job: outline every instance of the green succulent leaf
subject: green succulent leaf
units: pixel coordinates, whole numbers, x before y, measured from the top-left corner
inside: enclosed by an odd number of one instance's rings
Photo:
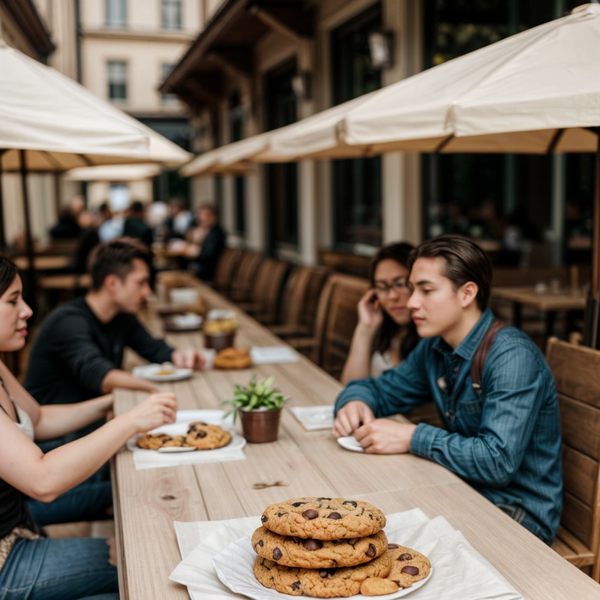
[[[290,398],[285,396],[280,392],[274,389],[275,377],[272,376],[263,381],[259,381],[255,372],[247,385],[235,384],[233,399],[222,400],[222,404],[232,407],[226,416],[233,413],[234,415],[234,423],[238,410],[249,410],[262,408],[271,409],[281,409]]]

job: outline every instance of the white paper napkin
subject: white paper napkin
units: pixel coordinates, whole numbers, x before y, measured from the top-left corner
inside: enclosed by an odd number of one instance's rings
[[[332,429],[334,424],[334,405],[324,405],[322,406],[299,406],[289,407],[292,413],[301,423],[305,430],[310,431],[328,429]]]
[[[296,362],[300,361],[298,354],[290,348],[285,346],[275,346],[271,347],[251,347],[251,356],[252,360],[255,365],[264,364],[287,363]]]
[[[390,542],[396,542],[413,548],[425,554],[431,560],[433,571],[431,579],[421,588],[410,594],[411,600],[518,600],[525,600],[499,573],[496,569],[477,552],[460,532],[455,530],[442,516],[431,520],[420,510],[415,510],[388,515],[385,531]],[[212,564],[213,557],[238,539],[251,536],[260,523],[259,516],[225,521],[193,523],[175,523],[175,528],[183,559],[170,576],[171,580],[187,585],[192,600],[222,600],[245,597],[232,592],[220,582]]]

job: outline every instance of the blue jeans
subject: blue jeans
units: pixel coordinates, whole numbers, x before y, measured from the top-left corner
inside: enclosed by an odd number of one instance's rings
[[[43,503],[29,498],[28,503],[34,519],[38,526],[43,527],[47,525],[73,522],[102,520],[108,518],[107,510],[112,506],[112,491],[110,479],[109,466],[107,462],[102,468],[85,481],[61,495],[51,503]]]
[[[0,600],[119,600],[118,589],[117,569],[108,564],[109,549],[104,539],[80,538],[78,539],[59,539],[19,540],[13,548],[0,574]]]

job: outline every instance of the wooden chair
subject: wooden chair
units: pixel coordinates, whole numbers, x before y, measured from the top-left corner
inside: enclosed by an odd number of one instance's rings
[[[600,351],[550,338],[547,345],[546,357],[555,379],[560,405],[563,446],[563,496],[564,504],[559,531],[552,547],[572,564],[591,574],[597,582],[600,577],[600,559],[599,555],[600,535],[600,405]]]
[[[288,279],[284,296],[284,313],[283,324],[270,325],[271,332],[285,339],[291,337],[309,337],[314,334],[319,298],[326,280],[330,272],[330,268],[319,266],[298,266]]]
[[[212,283],[214,288],[220,292],[227,294],[230,290],[239,260],[242,254],[241,250],[230,248],[224,248],[219,257],[216,267]]]
[[[252,293],[258,268],[263,259],[262,253],[251,251],[244,251],[239,259],[238,266],[233,277],[228,296],[235,302],[247,302],[252,301]]]
[[[252,315],[260,322],[264,324],[272,323],[278,321],[281,295],[290,265],[284,261],[267,257],[259,266],[256,277],[253,292],[253,298],[251,302],[245,303],[241,302],[237,304],[241,309]]]

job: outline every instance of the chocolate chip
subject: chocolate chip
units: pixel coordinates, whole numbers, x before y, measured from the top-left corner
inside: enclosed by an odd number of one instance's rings
[[[319,516],[317,511],[313,509],[308,509],[302,513],[302,516],[307,519],[310,520],[317,518]]]
[[[326,578],[328,576],[328,572],[325,570],[319,570],[319,576],[322,578]]]
[[[273,558],[274,560],[278,560],[282,558],[282,554],[281,550],[277,547],[273,550]]]
[[[402,568],[401,572],[404,573],[414,576],[418,575],[419,571],[418,567],[409,565]]]
[[[293,583],[291,587],[292,587],[292,589],[296,591],[300,589],[301,583],[300,581],[297,581]]]
[[[412,555],[408,553],[404,553],[400,555],[398,559],[399,560],[405,561],[412,560]]]
[[[320,497],[316,499],[319,501],[328,500],[332,500],[332,498],[324,497]]]
[[[366,555],[370,557],[374,557],[376,554],[376,549],[374,545],[373,544],[369,544],[369,547],[366,553]]]
[[[198,431],[196,434],[196,439],[201,438],[203,438],[207,436],[207,432],[203,431]]]
[[[399,548],[399,545],[397,544],[391,543],[389,544],[388,545],[388,549],[395,549]]]
[[[199,422],[199,424],[203,426],[207,426],[208,424],[204,422]]]
[[[307,504],[307,502],[294,502],[296,503],[292,503],[293,508],[294,507],[298,507],[302,505]]]
[[[342,519],[342,516],[337,512],[333,512],[329,514],[327,518],[336,520],[341,519]]]
[[[259,546],[262,547],[264,546],[264,542],[263,540],[259,540],[258,543]]]
[[[304,548],[310,551],[313,551],[321,549],[323,547],[323,543],[321,541],[313,539],[308,539],[303,542],[303,544]]]
[[[346,504],[353,506],[355,508],[357,508],[357,503],[354,501],[345,501],[344,500],[343,505],[348,505]]]
[[[268,518],[267,516],[263,514],[261,517],[261,522],[265,522],[269,519]]]
[[[288,514],[287,512],[279,512],[278,515],[278,517],[281,517]]]

